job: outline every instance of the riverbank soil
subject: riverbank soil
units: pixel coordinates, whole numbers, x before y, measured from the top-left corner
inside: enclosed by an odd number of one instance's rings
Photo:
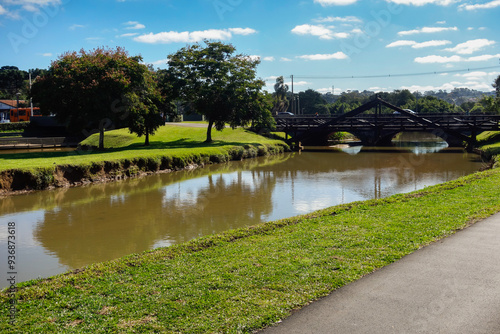
[[[414,192],[381,199],[340,205],[306,215],[263,224],[197,239],[193,241],[126,257],[113,261],[95,264],[75,272],[19,284],[16,291],[4,290],[0,295],[0,330],[7,332],[173,332],[191,333],[214,332],[251,332],[273,324],[300,308],[427,245],[450,235],[500,211],[500,170],[489,170]]]

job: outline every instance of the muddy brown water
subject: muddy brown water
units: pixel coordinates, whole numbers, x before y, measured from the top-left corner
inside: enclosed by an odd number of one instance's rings
[[[414,142],[410,140],[395,148],[377,148],[345,147],[341,150],[334,150],[294,153],[215,165],[195,170],[154,175],[143,178],[75,188],[44,191],[0,199],[0,257],[1,287],[7,286],[8,224],[15,224],[15,268],[17,282],[48,276],[130,254],[183,242],[201,236],[305,213],[342,203],[383,197],[411,191],[457,178],[475,172],[484,165],[477,156],[465,153],[461,150],[445,148],[446,144],[433,142]]]

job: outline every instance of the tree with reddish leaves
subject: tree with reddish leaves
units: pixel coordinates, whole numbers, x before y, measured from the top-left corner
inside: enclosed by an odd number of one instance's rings
[[[52,62],[51,66],[45,75],[37,78],[32,88],[32,96],[40,105],[42,111],[47,114],[52,113],[62,122],[74,131],[85,131],[89,128],[97,129],[99,133],[99,149],[104,149],[104,132],[110,129],[128,125],[130,130],[140,136],[146,134],[146,145],[149,138],[149,134],[153,134],[162,122],[158,112],[158,107],[162,101],[150,70],[143,64],[140,56],[130,57],[123,48],[111,49],[98,48],[90,51],[68,52],[60,56],[57,60]]]

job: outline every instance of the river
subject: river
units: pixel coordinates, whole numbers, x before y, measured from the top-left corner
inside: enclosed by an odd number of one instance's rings
[[[365,148],[357,146],[321,151],[309,151],[214,165],[199,169],[157,175],[105,184],[37,192],[0,199],[0,257],[1,287],[7,286],[8,224],[15,225],[16,241],[15,245],[17,282],[39,277],[45,277],[98,262],[114,259],[129,254],[183,242],[200,236],[306,213],[338,204],[389,196],[393,194],[408,192],[470,174],[483,166],[478,156],[465,153],[461,150],[447,148],[444,142],[403,139],[396,148]]]

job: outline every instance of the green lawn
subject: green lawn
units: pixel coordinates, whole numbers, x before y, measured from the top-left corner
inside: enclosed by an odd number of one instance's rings
[[[51,152],[4,154],[0,155],[0,170],[19,169],[51,168],[57,165],[87,165],[107,161],[116,161],[125,159],[156,158],[163,156],[187,157],[201,154],[210,155],[223,155],[236,146],[245,147],[251,145],[256,147],[264,145],[284,145],[281,141],[266,138],[240,128],[235,130],[225,129],[221,132],[213,130],[212,136],[214,141],[210,144],[204,143],[206,132],[206,128],[169,125],[161,127],[155,135],[150,138],[151,146],[144,146],[144,137],[140,138],[133,134],[129,133],[127,129],[123,129],[106,132],[104,142],[107,149],[103,152],[93,149],[85,150],[78,150],[74,152]],[[93,135],[81,144],[97,146],[98,142],[98,135]]]
[[[483,154],[487,160],[492,158],[496,161],[498,161],[498,157],[494,157],[500,155],[500,131],[485,131],[477,136],[477,140],[479,148],[484,152]]]
[[[490,170],[408,194],[397,195],[384,199],[353,203],[330,208],[306,215],[205,237],[182,244],[129,256],[113,261],[92,265],[81,272],[61,275],[48,279],[23,283],[15,298],[16,302],[15,326],[9,325],[9,297],[5,289],[0,295],[0,331],[31,333],[248,333],[271,324],[289,315],[292,311],[344,285],[397,260],[427,244],[450,235],[476,221],[500,210],[500,170]]]

